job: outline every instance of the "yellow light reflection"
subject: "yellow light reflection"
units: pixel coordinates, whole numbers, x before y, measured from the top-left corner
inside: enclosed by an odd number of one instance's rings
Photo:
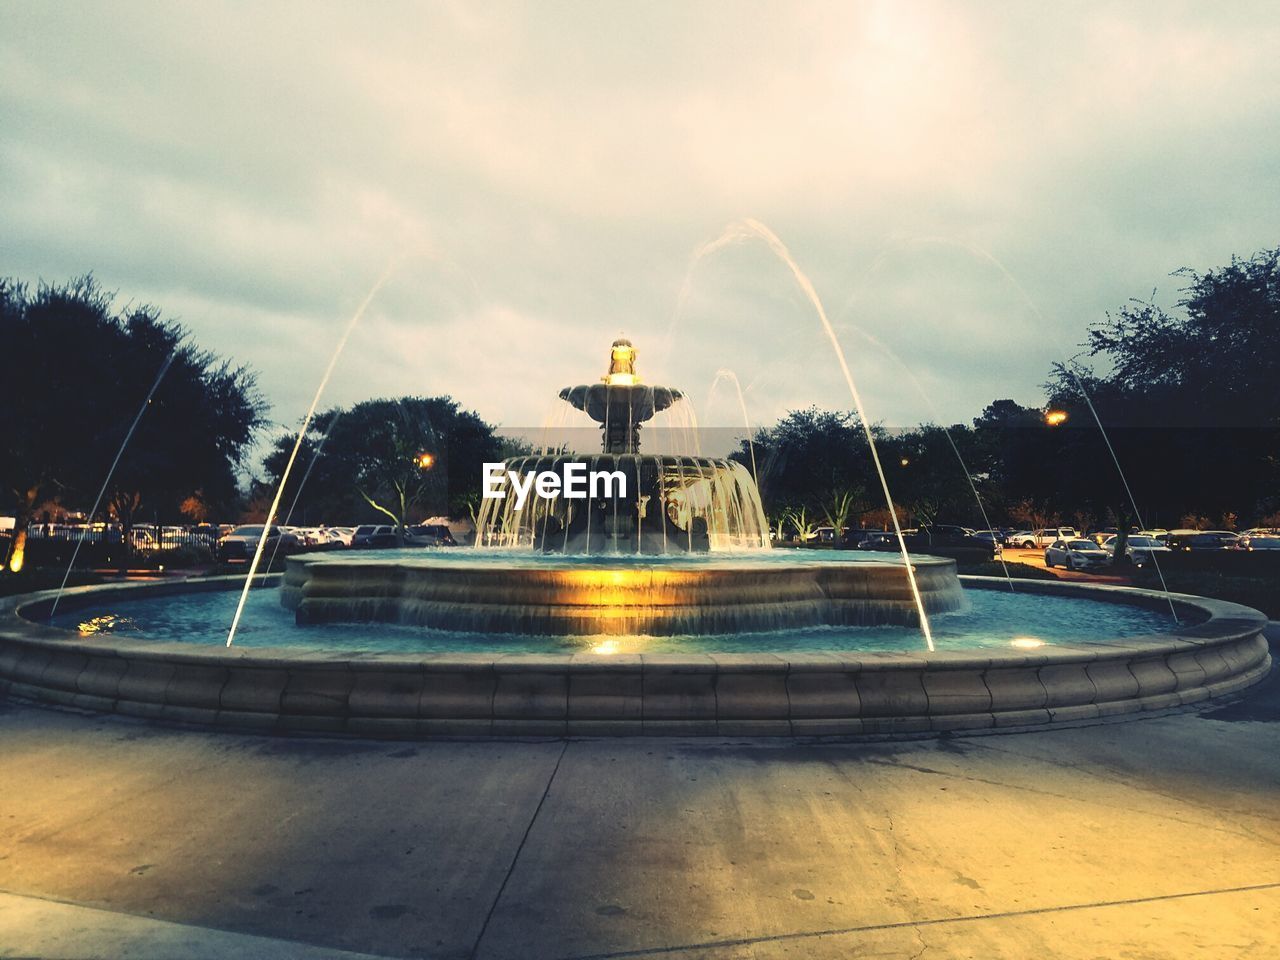
[[[1019,637],[1014,639],[1009,643],[1012,647],[1020,649],[1034,649],[1044,646],[1044,641],[1040,639],[1032,637]]]
[[[646,570],[603,569],[566,572],[560,581],[571,586],[571,602],[594,608],[609,607],[625,608],[639,604],[651,603],[657,591],[654,572]]]
[[[602,641],[589,648],[588,652],[601,655],[613,655],[621,652],[621,645],[617,639],[610,638]]]
[[[113,614],[105,614],[94,617],[82,622],[78,626],[78,630],[81,636],[89,636],[98,634],[111,633],[122,627],[131,626],[133,622],[128,618]]]

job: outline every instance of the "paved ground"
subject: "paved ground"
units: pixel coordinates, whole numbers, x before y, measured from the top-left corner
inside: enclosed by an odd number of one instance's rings
[[[1086,582],[1122,585],[1132,584],[1132,577],[1126,574],[1117,574],[1106,568],[1102,572],[1076,571],[1057,566],[1052,571],[1059,579]],[[1006,548],[1003,553],[1003,559],[1009,563],[1019,563],[1046,569],[1043,548],[1035,549]]]
[[[539,958],[627,957],[722,960],[865,957],[1273,959],[1280,947],[1280,673],[1241,703],[1193,714],[1038,733],[874,744],[809,744],[723,741],[456,742],[413,744],[207,734],[0,702],[0,956],[338,959],[346,951],[392,957]]]

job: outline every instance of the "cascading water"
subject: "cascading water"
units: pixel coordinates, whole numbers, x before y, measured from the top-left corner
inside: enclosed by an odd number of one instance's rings
[[[681,449],[667,454],[640,454],[641,427],[661,411],[686,406],[681,390],[641,383],[635,371],[635,348],[622,338],[612,345],[609,372],[597,383],[565,387],[559,397],[601,425],[602,451],[591,456],[545,455],[507,459],[504,475],[496,489],[502,496],[484,499],[478,520],[477,547],[530,548],[545,552],[595,554],[657,554],[769,549],[768,526],[754,479],[744,466],[736,461],[698,456],[693,428],[671,430]],[[605,473],[621,478],[620,482],[597,486],[584,498],[517,496],[509,477],[551,473],[559,477],[561,489],[567,489],[571,471],[579,466],[590,476]]]
[[[708,401],[719,383],[723,381],[731,382],[735,388],[738,405],[742,416],[746,443],[749,453],[751,464],[751,475],[758,488],[759,476],[756,457],[754,436],[746,405],[744,392],[738,377],[734,371],[726,368],[718,370],[708,391]]]

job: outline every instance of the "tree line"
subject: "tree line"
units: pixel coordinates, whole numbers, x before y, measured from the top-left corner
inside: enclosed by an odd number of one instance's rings
[[[892,432],[872,427],[891,491],[905,521],[1039,527],[1064,522],[1087,528],[1096,525],[1201,526],[1280,525],[1280,247],[1203,273],[1183,269],[1175,274],[1184,285],[1173,313],[1149,301],[1134,300],[1089,329],[1085,358],[1052,369],[1043,407],[1028,407],[1006,398],[993,401],[972,422]],[[755,459],[765,506],[775,524],[799,530],[823,524],[886,527],[888,515],[861,425],[853,414],[810,410],[796,411],[743,443],[733,456],[749,467]]]
[[[0,280],[0,331],[6,387],[0,419],[0,515],[15,517],[18,532],[52,505],[88,511],[127,436],[130,442],[107,484],[97,520],[109,516],[127,528],[142,517],[165,522],[264,518],[288,460],[295,459],[276,520],[303,522],[378,520],[401,527],[413,517],[474,513],[482,463],[528,451],[449,396],[376,399],[320,412],[295,448],[296,431],[277,426],[258,479],[241,484],[255,440],[272,426],[253,371],[195,345],[186,329],[150,305],[121,304],[90,275],[57,285]],[[894,431],[872,428],[897,506],[907,521],[1042,526],[1054,523],[1178,525],[1280,525],[1280,252],[1278,247],[1206,272],[1178,271],[1182,294],[1173,312],[1137,299],[1089,328],[1085,357],[1051,370],[1043,407],[996,399],[969,423]],[[769,516],[780,527],[887,526],[889,519],[861,425],[848,413],[807,409],[758,431],[732,455],[755,470]]]

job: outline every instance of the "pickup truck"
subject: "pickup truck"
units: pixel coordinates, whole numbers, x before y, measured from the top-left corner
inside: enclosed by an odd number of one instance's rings
[[[1073,527],[1043,528],[1018,534],[1012,545],[1019,548],[1029,549],[1044,548],[1050,546],[1057,541],[1078,539],[1079,535]]]

